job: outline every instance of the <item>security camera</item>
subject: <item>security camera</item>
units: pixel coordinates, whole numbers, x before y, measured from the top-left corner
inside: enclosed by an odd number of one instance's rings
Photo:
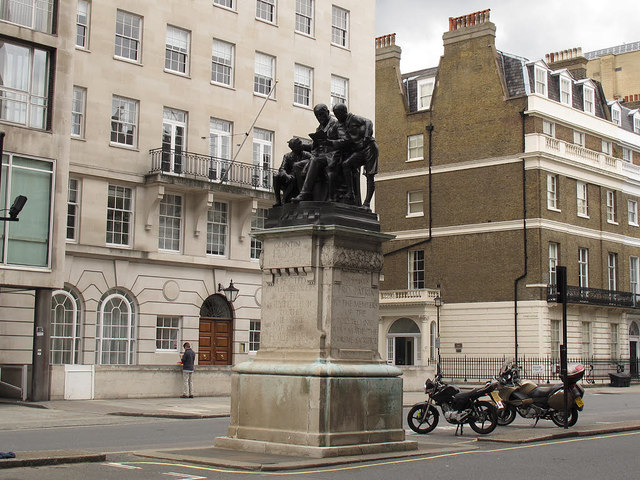
[[[9,211],[9,217],[12,219],[16,219],[23,208],[27,201],[27,196],[19,195],[14,201]]]

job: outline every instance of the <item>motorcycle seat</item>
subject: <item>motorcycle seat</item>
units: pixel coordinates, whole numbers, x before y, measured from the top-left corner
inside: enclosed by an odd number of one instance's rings
[[[559,388],[559,386],[557,385],[553,385],[549,386],[539,386],[537,387],[529,393],[529,396],[533,398],[543,397],[547,397],[548,396]]]

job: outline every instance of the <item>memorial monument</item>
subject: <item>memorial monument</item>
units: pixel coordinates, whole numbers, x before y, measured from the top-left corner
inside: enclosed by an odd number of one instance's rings
[[[348,113],[344,105],[333,108],[338,118],[333,118],[324,104],[313,109],[320,125],[303,147],[310,155],[301,155],[298,142],[289,141],[294,155],[288,153],[278,174],[283,193],[277,206],[269,210],[265,230],[252,233],[262,241],[262,299],[261,346],[254,359],[234,366],[232,378],[231,417],[227,436],[216,438],[215,445],[219,447],[278,454],[323,457],[417,449],[417,442],[406,441],[402,423],[402,382],[400,370],[385,363],[378,353],[378,283],[383,261],[381,244],[393,237],[381,233],[377,218],[368,207],[373,194],[378,152],[371,121]],[[365,202],[360,203],[359,176],[361,166],[368,181]]]

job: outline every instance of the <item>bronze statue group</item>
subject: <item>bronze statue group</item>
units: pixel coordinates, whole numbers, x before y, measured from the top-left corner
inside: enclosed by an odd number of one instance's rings
[[[282,165],[274,176],[274,188],[276,200],[274,207],[279,207],[284,203],[308,201],[329,201],[358,206],[368,211],[375,188],[374,178],[378,169],[378,147],[373,136],[373,121],[349,112],[345,104],[339,103],[333,107],[334,118],[325,104],[319,104],[314,107],[314,113],[319,124],[315,132],[310,134],[311,142],[295,137],[289,140],[288,144],[291,151],[284,155]],[[367,183],[365,199],[361,202],[359,175],[362,167]]]

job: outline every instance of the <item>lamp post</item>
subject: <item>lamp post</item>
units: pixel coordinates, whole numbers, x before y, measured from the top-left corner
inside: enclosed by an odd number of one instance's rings
[[[442,305],[442,299],[439,295],[434,298],[434,304],[436,308],[436,312],[437,316],[436,317],[437,321],[436,326],[437,332],[436,345],[438,358],[437,361],[437,373],[440,373],[441,360],[440,349],[440,343],[441,345],[440,336],[440,308]]]
[[[225,288],[222,287],[222,284],[218,283],[218,292],[222,292],[227,300],[231,303],[233,303],[237,297],[239,293],[239,289],[237,289],[234,285],[232,280],[231,279],[229,286]]]

